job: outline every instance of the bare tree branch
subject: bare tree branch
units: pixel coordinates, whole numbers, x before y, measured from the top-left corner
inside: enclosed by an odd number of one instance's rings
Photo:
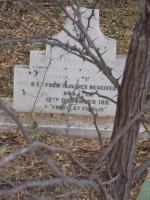
[[[78,20],[76,21],[63,6],[61,3],[61,7],[66,14],[69,19],[78,27],[80,32],[84,35],[85,39],[83,40],[79,40],[81,39],[76,37],[72,34],[65,28],[55,19],[51,16],[50,16],[46,13],[41,11],[41,9],[37,6],[30,0],[22,0],[25,2],[32,8],[42,15],[42,16],[46,17],[47,20],[53,24],[58,26],[59,27],[71,38],[78,43],[79,43],[80,47],[81,45],[86,52],[86,53],[91,59],[96,66],[97,66],[99,70],[103,72],[103,73],[119,91],[120,86],[117,79],[113,76],[111,69],[107,66],[102,57],[102,55],[99,51],[99,48],[96,47],[94,42],[90,37],[87,31],[82,22],[81,17],[80,9],[78,8],[78,4],[76,4],[77,8],[71,3],[70,4],[73,10],[75,15],[77,16]],[[78,55],[80,58],[82,54],[80,49],[80,54],[78,50],[77,52],[79,53]],[[63,44],[59,47],[62,48]],[[90,21],[91,19],[92,18],[87,19]],[[93,49],[95,53],[92,52]],[[94,11],[92,11],[91,16],[93,12]],[[88,41],[88,45],[86,44]],[[69,45],[68,48],[69,50]],[[72,53],[71,51],[70,53]]]
[[[102,138],[101,133],[98,126],[97,119],[97,114],[95,114],[93,110],[91,105],[88,100],[84,99],[83,96],[79,98],[81,99],[81,100],[87,104],[89,108],[89,112],[92,114],[93,118],[93,123],[95,127],[99,140],[100,145],[103,146]]]
[[[37,141],[35,141],[33,142],[26,147],[23,148],[18,150],[19,151],[16,151],[12,153],[11,153],[0,160],[0,167],[4,166],[4,165],[12,160],[13,160],[19,156],[29,152],[35,149],[43,148],[46,149],[52,153],[57,153],[59,152],[67,154],[72,160],[74,162],[80,167],[85,170],[88,171],[88,168],[76,158],[75,158],[71,152],[67,150],[62,148],[52,147],[47,144]]]
[[[106,148],[103,149],[103,150],[98,157],[96,163],[94,165],[93,169],[92,169],[90,174],[90,178],[93,178],[94,174],[95,176],[96,170],[97,168],[102,165],[103,162],[107,156],[114,146],[119,140],[128,130],[137,120],[141,120],[140,119],[146,111],[150,109],[150,102],[146,102],[148,103],[145,105],[144,109],[139,112],[134,116],[131,115],[132,118],[131,119],[127,121],[126,125],[120,130],[118,130],[118,134],[117,135]]]
[[[0,105],[1,109],[5,111],[8,115],[9,116],[10,116],[17,125],[19,129],[23,135],[23,136],[26,140],[28,142],[32,140],[30,139],[28,131],[24,128],[17,115],[15,115],[15,113],[10,109],[12,108],[8,108],[8,105],[7,107],[1,98],[0,99]]]
[[[143,174],[145,171],[146,170],[150,167],[150,158],[148,158],[144,160],[141,165],[136,168],[135,169],[133,172],[133,182],[137,181]]]
[[[118,103],[111,98],[107,96],[99,94],[98,91],[93,92],[89,92],[84,90],[83,91],[84,94],[88,94],[92,96],[93,95],[97,95],[98,97],[106,99],[114,103],[115,104],[116,104]]]
[[[56,186],[63,186],[65,184],[69,184],[73,186],[76,186],[83,189],[86,189],[86,187],[91,187],[93,190],[98,192],[99,191],[99,187],[98,187],[97,183],[91,180],[83,179],[78,180],[73,178],[66,177],[64,178],[58,178],[52,179],[54,178],[48,179],[43,179],[45,180],[40,179],[28,181],[20,184],[18,184],[13,188],[4,190],[0,190],[0,196],[6,196],[14,194],[24,190],[28,188],[40,186],[40,187],[51,186],[49,187]]]

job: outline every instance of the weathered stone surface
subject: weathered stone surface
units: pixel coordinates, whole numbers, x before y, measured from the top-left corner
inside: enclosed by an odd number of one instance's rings
[[[90,63],[57,47],[52,48],[47,45],[45,51],[31,51],[29,66],[20,65],[16,65],[14,71],[14,108],[18,111],[25,112],[29,112],[33,110],[36,112],[65,113],[70,109],[72,114],[83,115],[89,115],[89,107],[80,97],[82,96],[89,101],[95,113],[97,113],[101,116],[115,115],[116,105],[106,99],[100,98],[96,95],[91,96],[83,94],[83,91],[93,92],[97,90],[99,94],[104,95],[116,100],[117,92],[116,88],[108,80],[102,73],[98,71],[97,67]],[[122,76],[126,58],[125,56],[116,56],[116,41],[105,36],[101,31],[99,25],[99,10],[95,9],[95,15],[91,21],[91,25],[88,32],[93,41],[95,41],[95,45],[100,48],[101,53],[106,52],[102,55],[105,61],[113,70],[113,73],[116,78]],[[54,36],[54,37],[63,42],[79,46],[79,44],[72,39],[63,31],[61,32]],[[87,20],[93,10],[81,7],[82,16],[82,20],[85,27],[87,26]],[[71,20],[67,19],[64,27],[74,35],[77,36],[78,32],[72,23]],[[72,9],[68,8],[69,13],[73,16]]]

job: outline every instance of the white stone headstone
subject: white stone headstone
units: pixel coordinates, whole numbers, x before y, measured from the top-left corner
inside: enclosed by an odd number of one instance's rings
[[[83,91],[92,92],[97,91],[99,94],[104,95],[116,100],[117,96],[117,90],[104,75],[100,72],[96,66],[87,61],[84,61],[80,58],[60,48],[56,47],[51,48],[50,46],[46,45],[46,51],[30,51],[30,59],[29,66],[20,65],[16,65],[14,71],[14,92],[13,101],[14,109],[21,112],[29,112],[33,110],[37,112],[62,113],[66,113],[71,105],[71,113],[79,115],[89,115],[89,107],[80,97],[82,96],[89,101],[93,110],[101,116],[114,116],[116,108],[115,104],[104,98],[100,98],[96,95],[91,96],[83,94]],[[91,25],[88,31],[88,33],[102,54],[104,51],[103,57],[107,65],[113,69],[113,73],[116,78],[122,76],[126,58],[125,56],[116,56],[116,40],[106,37],[101,31],[99,25],[99,11],[97,8],[94,15],[91,20]],[[79,44],[68,36],[63,30],[53,37],[65,43],[79,46]],[[85,27],[87,27],[88,18],[91,15],[92,9],[83,8],[81,8],[82,17],[82,21]],[[73,35],[77,36],[78,32],[75,28],[71,20],[67,19],[64,27]],[[68,6],[68,11],[72,17],[73,15],[73,10]]]

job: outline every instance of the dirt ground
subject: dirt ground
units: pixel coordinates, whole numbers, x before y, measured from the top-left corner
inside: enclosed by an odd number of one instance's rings
[[[36,178],[53,177],[52,171],[34,151],[33,153],[27,154],[20,156],[12,162],[8,163],[5,167],[2,168],[0,172],[1,176],[5,176],[9,179],[18,183],[23,181],[30,180],[32,178]],[[98,140],[84,139],[69,139],[69,141],[66,137],[56,136],[51,136],[45,133],[42,133],[38,135],[32,132],[32,136],[39,139],[40,141],[55,147],[62,147],[72,149],[73,154],[84,163],[90,170],[97,158],[97,156],[101,149]],[[11,132],[6,132],[0,133],[0,158],[2,158],[9,153],[21,147],[25,146],[26,143],[19,132],[9,131]],[[72,162],[67,156],[57,152],[53,158],[57,167],[60,167],[66,175],[73,177],[80,178],[87,175],[86,173],[80,169],[74,164]],[[150,157],[150,141],[145,139],[140,140],[138,145],[136,158],[135,161],[135,166],[137,166],[141,163],[144,158]],[[50,188],[48,187],[42,190],[37,188],[32,190],[33,194],[48,195],[52,195],[53,190],[60,192],[59,188]],[[136,200],[136,197],[143,180],[144,182],[145,174],[142,179],[135,185],[131,193],[132,197],[132,200]],[[25,194],[19,193],[6,199],[9,200],[24,200],[26,199],[31,200]],[[78,195],[68,198],[69,199],[77,200],[82,199],[89,200],[89,194],[83,193],[78,196]],[[107,145],[109,142],[109,140],[103,140],[103,145]],[[6,187],[4,188],[10,187],[6,184],[1,184],[0,187]],[[65,189],[70,189],[68,188],[62,188]]]

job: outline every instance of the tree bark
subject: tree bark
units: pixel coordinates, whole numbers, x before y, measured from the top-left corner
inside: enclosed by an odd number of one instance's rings
[[[127,124],[125,123],[134,116],[138,112],[142,109],[146,102],[146,98],[150,79],[150,9],[150,0],[145,0],[145,4],[143,4],[143,11],[141,15],[140,19],[135,28],[133,35],[128,53],[125,69],[121,86],[118,96],[117,108],[113,130],[112,139],[116,136],[117,131]],[[139,130],[139,122],[136,122],[132,128],[128,131],[113,149],[109,157],[108,162],[111,174],[114,178],[118,173],[121,177],[115,187],[117,192],[116,192],[119,200],[128,200],[132,182],[133,162],[135,154],[136,147]]]

